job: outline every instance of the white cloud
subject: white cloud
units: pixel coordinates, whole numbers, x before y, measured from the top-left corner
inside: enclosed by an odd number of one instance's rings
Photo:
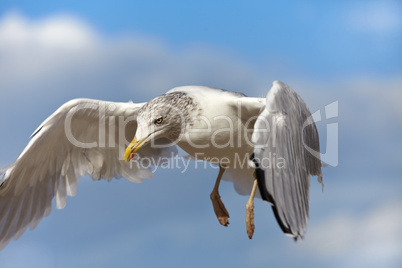
[[[96,38],[92,30],[84,23],[77,19],[70,16],[62,15],[51,17],[41,21],[33,23],[18,13],[13,12],[5,15],[0,22],[0,42],[3,48],[7,45],[9,49],[15,49],[16,46],[40,46],[44,48],[75,49],[81,49],[94,44]]]
[[[8,13],[0,21],[0,86],[16,94],[32,92],[52,92],[56,91],[62,94],[76,92],[82,94],[86,92],[133,92],[139,91],[143,95],[151,97],[164,92],[173,87],[188,84],[205,84],[218,87],[225,87],[238,90],[256,88],[258,81],[257,77],[251,69],[231,55],[218,49],[208,49],[197,47],[189,47],[179,52],[174,51],[161,41],[151,37],[135,35],[124,35],[108,37],[102,36],[81,20],[67,15],[57,15],[37,21],[32,21],[17,13]]]
[[[337,215],[333,215],[309,228],[309,233],[306,238],[305,243],[309,251],[313,251],[317,258],[328,259],[328,258],[335,259],[340,262],[340,267],[395,267],[402,262],[402,210],[401,208],[402,200],[394,200],[396,201],[384,204],[362,215],[359,213],[354,215],[341,213]]]

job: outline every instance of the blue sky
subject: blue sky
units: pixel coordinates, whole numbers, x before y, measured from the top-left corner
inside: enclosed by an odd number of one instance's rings
[[[329,78],[335,74],[344,75],[351,73],[380,73],[384,75],[395,74],[402,71],[400,63],[402,55],[399,49],[402,41],[400,19],[401,7],[397,1],[288,1],[284,3],[277,1],[173,1],[121,1],[117,2],[109,1],[35,1],[2,1],[0,8],[3,14],[11,9],[19,10],[32,19],[39,19],[52,14],[66,13],[79,17],[103,33],[113,35],[124,33],[143,34],[158,38],[179,50],[194,44],[218,47],[258,64],[265,65],[279,60],[285,60],[295,72]]]
[[[325,106],[335,101],[339,102],[339,117],[318,123],[322,147],[326,148],[326,123],[339,123],[339,166],[323,168],[325,190],[312,178],[310,222],[305,240],[298,244],[282,234],[267,204],[256,201],[256,233],[252,241],[247,238],[244,223],[246,197],[237,195],[230,183],[222,183],[221,195],[231,215],[229,228],[220,227],[208,198],[218,171],[212,168],[200,170],[192,167],[183,174],[181,169],[158,170],[153,179],[140,184],[131,183],[123,179],[106,182],[92,182],[88,177],[80,180],[77,197],[67,199],[67,207],[62,210],[55,210],[33,231],[28,231],[17,241],[12,241],[0,254],[0,267],[69,267],[73,266],[105,267],[116,266],[123,267],[188,266],[199,267],[223,265],[237,267],[296,266],[362,267],[400,267],[402,263],[401,157],[402,145],[402,111],[400,103],[402,96],[402,3],[397,1],[205,1],[34,1],[0,1],[0,123],[3,127],[0,139],[0,167],[11,164],[27,143],[29,136],[44,119],[65,102],[73,98],[85,97],[115,101],[142,102],[165,92],[172,87],[189,84],[199,84],[239,91],[251,96],[265,96],[273,80],[280,79],[292,86],[305,100],[312,111],[324,110]]]

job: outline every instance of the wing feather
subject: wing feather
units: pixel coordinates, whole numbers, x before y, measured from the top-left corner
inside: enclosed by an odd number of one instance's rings
[[[309,208],[309,197],[310,175],[318,175],[321,179],[321,164],[320,159],[313,156],[306,150],[306,145],[319,153],[319,142],[318,133],[310,112],[302,99],[287,85],[276,80],[266,98],[266,108],[259,116],[255,124],[252,139],[255,146],[252,159],[256,165],[258,184],[262,198],[271,203],[274,214],[282,230],[296,239],[302,238],[305,233],[308,220]]]
[[[118,178],[124,177],[133,182],[141,182],[145,178],[152,178],[152,172],[150,168],[142,168],[135,165],[126,164],[123,159],[125,147],[136,132],[136,114],[142,104],[109,102],[86,99],[77,99],[66,103],[42,123],[32,135],[28,144],[14,163],[0,174],[0,250],[5,247],[11,239],[18,239],[27,228],[34,229],[43,217],[47,216],[51,211],[53,198],[57,209],[65,208],[67,196],[74,196],[77,191],[77,183],[81,176],[88,175],[94,180]],[[145,147],[142,151],[143,156],[154,157],[172,155],[177,152],[177,148],[154,149]]]

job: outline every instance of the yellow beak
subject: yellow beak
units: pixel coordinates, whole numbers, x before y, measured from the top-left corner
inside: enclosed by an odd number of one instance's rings
[[[141,140],[137,142],[137,138],[135,136],[134,138],[127,148],[126,147],[124,158],[125,162],[129,162],[135,155],[136,153],[142,146],[148,138],[151,135],[148,135],[148,136]]]

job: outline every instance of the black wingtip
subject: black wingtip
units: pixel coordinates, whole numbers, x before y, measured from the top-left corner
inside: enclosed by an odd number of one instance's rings
[[[264,170],[260,169],[259,167],[259,163],[257,159],[255,159],[254,152],[249,159],[254,162],[256,168],[255,168],[258,185],[259,191],[260,189],[260,194],[263,200],[268,202],[270,203],[275,217],[282,231],[286,234],[292,235],[295,241],[297,241],[297,236],[294,236],[294,235],[288,226],[280,219],[278,211],[276,207],[276,205],[275,201],[272,196],[267,190],[265,181],[265,177]]]
[[[281,229],[285,234],[294,235],[290,228],[280,219],[278,211],[274,203],[272,206],[272,208],[273,212],[278,223]]]
[[[275,202],[271,194],[267,191],[265,182],[265,178],[264,169],[263,171],[260,167],[259,161],[255,158],[254,152],[249,159],[254,162],[255,166],[255,170],[258,184],[258,187],[260,191],[260,194],[263,200],[268,202],[272,204],[273,206],[275,203]]]

